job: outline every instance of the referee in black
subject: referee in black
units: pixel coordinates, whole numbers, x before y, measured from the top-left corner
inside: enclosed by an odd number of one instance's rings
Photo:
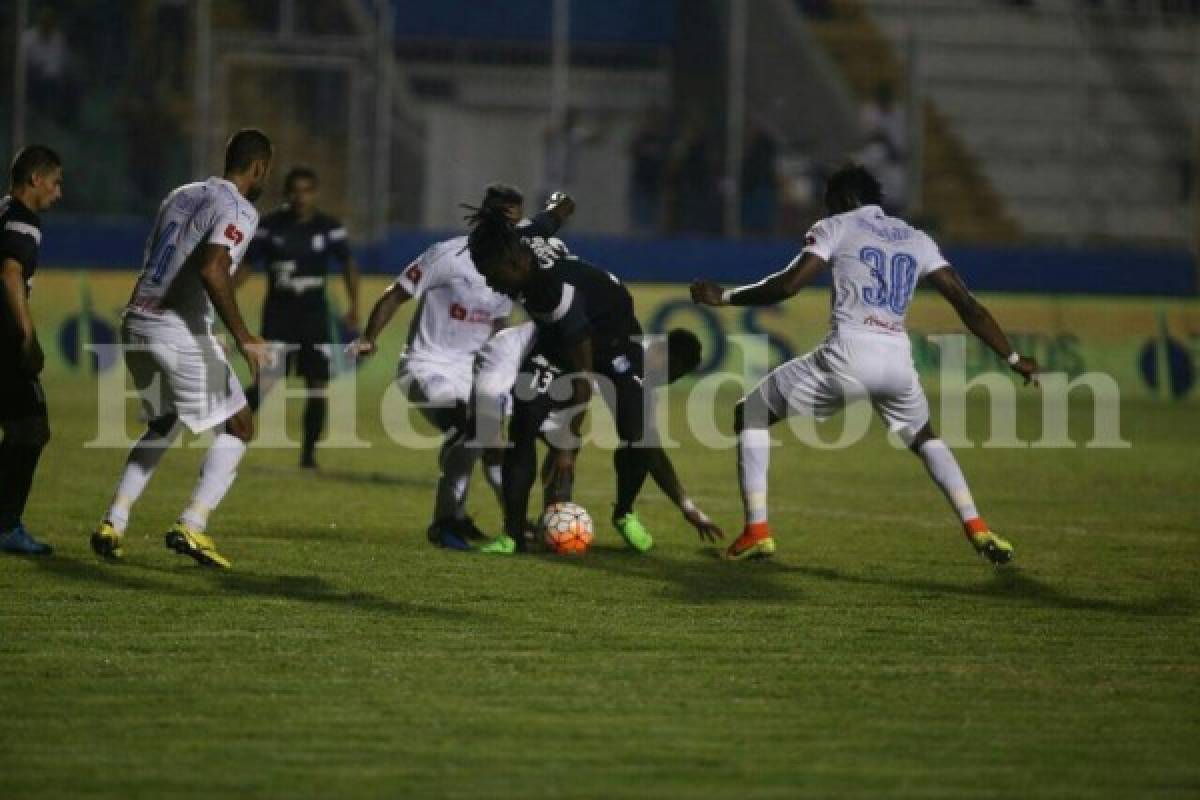
[[[37,268],[41,234],[39,213],[50,208],[62,197],[62,159],[49,147],[31,144],[20,151],[12,162],[10,192],[0,200],[0,357],[0,463],[0,552],[30,555],[48,555],[53,548],[35,539],[21,522],[38,461],[49,438],[48,411],[39,377],[45,360],[34,326],[29,303],[32,280]]]
[[[262,316],[262,338],[289,346],[285,374],[296,373],[302,377],[309,392],[304,409],[301,468],[316,469],[315,446],[325,426],[328,405],[325,393],[330,378],[331,338],[331,318],[326,291],[327,279],[333,264],[342,269],[348,300],[345,322],[353,332],[358,328],[359,271],[350,251],[345,228],[337,219],[317,209],[318,181],[315,171],[299,165],[287,172],[284,182],[285,203],[261,219],[247,257],[248,264],[262,264],[267,270],[268,290]],[[247,391],[248,404],[256,411],[263,396],[272,388],[270,381],[262,378]]]

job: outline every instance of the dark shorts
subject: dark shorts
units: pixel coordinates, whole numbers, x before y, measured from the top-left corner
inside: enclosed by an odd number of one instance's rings
[[[309,381],[324,383],[328,383],[331,375],[330,363],[331,359],[331,345],[323,343],[305,342],[307,343],[283,342],[290,348],[286,360],[286,375],[295,374]]]
[[[302,304],[271,303],[264,307],[262,337],[269,342],[280,343],[289,347],[286,372],[297,375],[311,381],[328,382],[330,378],[330,360],[333,345],[327,344],[330,337],[330,331],[327,306],[323,304],[318,307]]]
[[[641,440],[645,431],[644,350],[640,343],[631,341],[607,348],[594,354],[594,375],[603,381],[599,393],[613,414],[618,436],[623,441],[636,442]],[[563,401],[570,394],[570,384],[563,377],[563,372],[553,355],[535,350],[523,366],[513,394],[514,405],[509,434],[512,441],[536,437],[542,430],[542,425],[552,412],[569,407],[569,403]]]
[[[0,421],[10,421],[49,416],[43,389],[37,377],[32,377],[16,367],[0,366],[0,405]]]

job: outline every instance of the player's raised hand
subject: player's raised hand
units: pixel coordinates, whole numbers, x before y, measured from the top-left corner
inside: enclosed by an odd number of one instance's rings
[[[714,542],[724,538],[724,531],[701,510],[692,506],[684,509],[682,513],[689,523],[696,529],[699,536],[702,540]]]
[[[260,337],[252,335],[238,342],[238,348],[254,375],[257,376],[262,370],[270,368],[274,362],[275,355],[272,346]]]
[[[696,280],[690,286],[691,297],[694,303],[717,307],[724,305],[722,287],[715,282],[710,280]]]
[[[562,222],[571,216],[575,210],[576,205],[573,199],[565,193],[560,191],[555,191],[550,196],[547,203],[546,209],[554,214]]]
[[[1031,384],[1037,388],[1039,384],[1037,376],[1040,368],[1035,358],[1022,356],[1016,363],[1012,365],[1012,369],[1024,378],[1024,385],[1029,386]]]
[[[355,361],[368,358],[376,352],[377,346],[375,341],[361,337],[358,337],[349,343],[344,350],[345,355]]]

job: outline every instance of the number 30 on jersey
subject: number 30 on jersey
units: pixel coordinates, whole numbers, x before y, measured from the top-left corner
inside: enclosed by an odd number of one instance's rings
[[[899,252],[894,254],[889,261],[883,250],[868,246],[861,249],[859,255],[860,260],[869,267],[876,285],[863,287],[862,293],[864,304],[879,308],[886,308],[898,315],[903,315],[911,301],[915,285],[917,266],[916,260],[910,254]]]

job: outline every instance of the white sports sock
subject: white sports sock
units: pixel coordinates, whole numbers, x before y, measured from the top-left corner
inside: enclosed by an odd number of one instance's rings
[[[247,448],[247,443],[225,431],[216,436],[207,453],[196,489],[187,508],[180,517],[180,521],[189,527],[202,532],[206,527],[208,516],[219,504],[231,486],[236,476],[236,469]]]
[[[739,478],[744,506],[746,524],[762,523],[767,521],[767,499],[770,439],[768,431],[764,428],[747,428],[738,435],[738,462]]]
[[[119,532],[123,533],[127,528],[132,506],[140,497],[164,454],[181,432],[181,426],[177,423],[167,435],[163,436],[152,430],[148,429],[130,451],[124,470],[120,479],[111,505],[104,518]]]
[[[482,452],[478,448],[471,446],[466,437],[459,436],[445,443],[439,457],[441,471],[435,497],[434,522],[448,518],[461,519],[465,517],[465,509],[471,476],[476,461]]]
[[[934,438],[927,441],[918,448],[917,454],[923,461],[930,475],[940,488],[964,523],[979,516],[963,474],[953,454],[942,440]]]

